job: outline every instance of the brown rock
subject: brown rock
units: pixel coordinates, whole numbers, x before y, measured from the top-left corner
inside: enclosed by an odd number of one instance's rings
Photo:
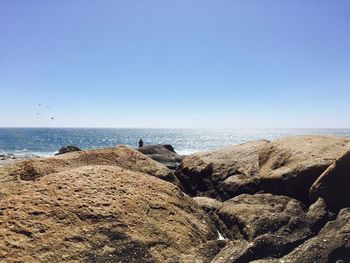
[[[307,135],[309,136],[297,136],[287,137],[271,142],[268,147],[264,148],[260,155],[260,179],[261,187],[266,191],[274,194],[285,195],[292,197],[307,203],[309,190],[311,186],[316,180],[327,168],[331,164],[338,158],[349,145],[350,139],[346,138],[342,138],[321,136]]]
[[[251,262],[254,260],[262,258],[267,258],[272,256],[276,256],[276,246],[280,242],[281,238],[276,236],[268,235],[264,235],[257,238],[253,241],[249,242],[245,240],[234,240],[229,242],[214,258],[210,263],[240,263]]]
[[[331,216],[328,210],[328,208],[325,202],[322,198],[318,198],[317,201],[310,206],[307,213],[307,218],[310,224],[310,226],[313,232],[316,233],[326,224],[329,219],[330,221]]]
[[[318,235],[308,240],[299,246],[290,253],[282,258],[278,259],[265,259],[254,261],[254,263],[278,263],[276,262],[292,263],[296,262],[301,263],[318,262],[323,263],[350,262],[350,207],[345,209],[341,210],[336,220],[330,222],[322,229]]]
[[[233,240],[228,243],[213,259],[210,263],[219,263],[240,262],[249,262],[247,261],[243,261],[243,259],[247,259],[247,256],[251,253],[253,245],[249,242],[245,240]]]
[[[215,151],[192,154],[184,159],[176,173],[183,185],[186,192],[194,196],[206,196],[225,200],[243,193],[254,193],[260,190],[259,185],[259,152],[267,145],[268,141],[262,140],[263,141],[250,142],[238,145],[229,146]]]
[[[224,241],[223,240],[229,241],[228,240],[236,237],[234,236],[236,235],[232,234],[232,233],[218,216],[216,212],[221,208],[223,203],[215,199],[210,198],[206,197],[194,197],[193,200],[196,204],[206,212],[207,212],[211,219],[213,225],[217,230],[218,236],[218,240]]]
[[[270,251],[265,248],[265,253],[272,255],[280,255],[290,248],[306,239],[312,235],[308,219],[304,210],[301,202],[285,196],[276,196],[269,194],[259,194],[251,195],[243,194],[232,199],[225,201],[222,206],[217,212],[219,217],[232,232],[236,238],[242,238],[255,243],[255,251],[262,250],[258,247],[268,247]]]
[[[183,258],[200,258],[201,255],[191,254],[197,246],[217,237],[216,230],[212,227],[208,216],[174,185],[154,177],[113,166],[95,165],[68,169],[42,177],[34,181],[28,181],[17,194],[9,194],[2,198],[0,204],[0,262],[61,262],[65,261],[74,262],[169,262],[184,262]]]
[[[229,241],[227,240],[214,240],[204,243],[200,244],[199,246],[193,249],[190,250],[192,250],[189,254],[182,257],[184,263],[212,263],[213,258],[224,248]],[[198,255],[198,256],[194,258],[194,257],[190,255]],[[171,262],[173,261],[169,261],[167,262]]]
[[[173,183],[178,185],[178,181],[172,172],[163,165],[149,158],[136,150],[123,146],[119,146],[114,148],[83,151],[72,152],[48,158],[39,158],[15,163],[12,165],[0,168],[0,184],[14,184],[23,183],[23,181],[29,181],[36,180],[46,175],[53,173],[67,170],[88,165],[111,165],[121,167],[132,171],[136,171],[148,174]],[[9,187],[5,188],[3,186],[0,190],[0,196],[10,189]]]
[[[310,200],[313,201],[320,197],[325,200],[330,209],[337,211],[345,207],[350,207],[350,193],[349,189],[350,183],[350,150],[348,150],[329,167],[316,181],[312,186],[310,190]]]
[[[223,203],[215,199],[206,197],[194,197],[193,199],[196,204],[203,209],[207,211],[216,211],[221,208]]]
[[[138,148],[137,150],[146,155],[152,159],[163,164],[167,167],[172,170],[176,170],[181,162],[182,162],[185,156],[177,154],[172,146],[167,144],[163,145],[159,144],[160,145],[148,145]]]

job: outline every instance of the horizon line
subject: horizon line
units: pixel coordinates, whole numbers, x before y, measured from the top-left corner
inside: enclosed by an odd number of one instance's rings
[[[73,126],[50,127],[46,126],[0,126],[0,129],[56,129],[172,129],[195,130],[199,130],[203,129],[208,130],[231,129],[254,129],[258,130],[275,129],[279,130],[278,129],[282,130],[287,129],[303,130],[314,129],[325,129],[323,130],[332,129],[350,129],[350,127],[220,127],[216,128],[210,127],[196,127],[198,128],[190,127],[110,127],[112,126],[106,127],[92,127],[82,126],[84,127],[78,126],[75,127]]]

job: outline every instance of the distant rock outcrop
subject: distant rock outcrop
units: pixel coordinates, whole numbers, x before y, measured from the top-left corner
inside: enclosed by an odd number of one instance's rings
[[[184,156],[177,154],[172,146],[167,144],[163,145],[159,144],[160,145],[149,145],[138,148],[137,150],[144,154],[150,158],[166,166],[170,169],[172,170],[176,170],[181,162],[183,161],[184,157]]]
[[[4,166],[5,165],[9,165],[9,164],[23,160],[26,160],[39,158],[39,156],[32,154],[24,154],[16,155],[12,153],[6,153],[4,154],[0,154],[0,167]]]
[[[81,149],[73,145],[66,145],[68,146],[63,146],[59,149],[58,153],[54,154],[57,155],[64,154],[69,152],[80,151],[81,151]]]
[[[7,154],[0,154],[0,160],[11,160],[16,159],[16,157],[13,153],[9,153]]]

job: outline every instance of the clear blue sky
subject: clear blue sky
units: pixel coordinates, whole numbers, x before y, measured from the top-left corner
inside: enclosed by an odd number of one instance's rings
[[[0,0],[0,126],[77,127],[177,127],[182,128],[263,127],[350,127],[350,0],[345,0],[175,0],[171,1],[157,0],[103,0],[99,1],[81,0]]]

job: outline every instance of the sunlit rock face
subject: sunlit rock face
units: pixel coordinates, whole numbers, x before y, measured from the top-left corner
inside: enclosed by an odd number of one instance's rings
[[[201,256],[190,250],[207,241],[217,239],[217,232],[206,213],[197,206],[189,197],[184,194],[173,184],[145,174],[124,169],[119,167],[107,165],[90,165],[47,174],[33,181],[29,181],[19,186],[18,192],[9,193],[0,200],[0,261],[13,262],[54,262],[58,261],[91,262],[163,262],[170,258],[182,263],[182,257],[189,256],[195,258]]]
[[[306,135],[308,136],[294,136],[282,138],[271,142],[268,146],[264,148],[260,154],[260,179],[261,187],[264,191],[269,192],[274,194],[285,195],[292,197],[307,203],[309,199],[309,190],[311,186],[317,179],[349,146],[350,139],[326,136]]]
[[[254,193],[260,190],[259,163],[259,155],[262,150],[268,143],[268,141],[263,140],[261,141],[250,142],[242,144],[229,146],[218,150],[208,152],[198,153],[188,156],[184,159],[176,173],[184,188],[188,193],[194,196],[205,196],[225,200],[244,193]]]

